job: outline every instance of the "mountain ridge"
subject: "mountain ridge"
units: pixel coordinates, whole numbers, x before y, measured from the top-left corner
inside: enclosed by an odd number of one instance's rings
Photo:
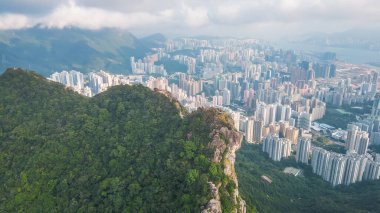
[[[16,30],[0,31],[0,69],[4,70],[8,67],[17,66],[35,70],[39,70],[42,75],[47,76],[56,71],[75,69],[85,72],[102,69],[115,73],[126,73],[130,72],[130,57],[143,58],[150,50],[149,43],[145,43],[136,37],[128,31],[115,29],[87,30],[76,28],[51,29],[38,27]]]
[[[82,96],[59,84],[50,81],[35,72],[26,72],[20,69],[8,69],[0,77],[0,172],[5,175],[0,176],[0,211],[30,211],[35,212],[58,211],[92,211],[96,212],[109,211],[174,212],[210,212],[214,210],[230,212],[235,211],[244,212],[245,208],[238,193],[236,174],[230,166],[226,173],[226,165],[233,166],[234,152],[240,147],[242,135],[234,129],[229,116],[218,109],[200,109],[181,118],[180,110],[174,101],[157,91],[152,91],[142,85],[132,86],[125,85],[112,88],[91,98]],[[217,196],[210,188],[211,181],[218,189]],[[219,153],[219,161],[212,160],[215,153]],[[207,205],[214,198],[218,206]],[[211,147],[211,140],[220,145]],[[230,133],[235,137],[227,137]]]

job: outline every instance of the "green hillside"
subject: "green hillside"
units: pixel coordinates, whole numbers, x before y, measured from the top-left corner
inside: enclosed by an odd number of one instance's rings
[[[9,69],[0,78],[0,212],[199,212],[210,199],[209,180],[220,186],[219,191],[223,210],[229,212],[236,208],[233,203],[233,192],[236,185],[223,172],[223,164],[211,162],[213,150],[208,146],[213,130],[224,127],[233,131],[230,118],[218,110],[207,110],[201,109],[190,114],[186,114],[179,104],[158,92],[154,92],[142,86],[116,86],[103,93],[92,98],[83,97],[56,83],[50,82],[36,73],[19,70]],[[228,138],[223,137],[224,143],[229,144]],[[180,111],[185,114],[182,119]]]
[[[130,57],[134,56],[142,59],[149,50],[148,46],[128,32],[114,29],[92,30],[86,30],[73,28],[55,29],[49,29],[36,27],[28,29],[5,31],[0,31],[0,70],[4,70],[9,67],[23,67],[28,69],[37,70],[42,74],[46,76],[56,71],[60,71],[64,69],[76,69],[84,72],[88,72],[94,70],[105,69],[117,73],[126,73],[130,70]]]

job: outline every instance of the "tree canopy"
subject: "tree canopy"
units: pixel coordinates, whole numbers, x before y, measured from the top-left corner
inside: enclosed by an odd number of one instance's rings
[[[222,165],[210,162],[211,150],[207,147],[212,129],[209,116],[217,116],[215,110],[202,109],[181,118],[176,104],[164,95],[141,86],[117,86],[92,98],[82,96],[61,85],[47,80],[34,72],[27,72],[20,70],[8,69],[0,78],[0,212],[178,212],[199,212],[211,197],[208,182],[220,183],[228,178],[224,175]],[[231,126],[222,121],[219,125]]]

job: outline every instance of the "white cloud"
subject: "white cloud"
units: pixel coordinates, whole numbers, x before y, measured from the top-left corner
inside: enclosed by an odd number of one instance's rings
[[[209,23],[209,19],[207,9],[199,7],[195,8],[184,6],[183,9],[184,18],[185,22],[188,26],[195,27],[200,27],[208,24]]]
[[[27,27],[30,27],[32,24],[30,22],[28,17],[24,15],[16,14],[0,14],[0,30],[15,29],[19,29]]]
[[[133,27],[137,25],[146,25],[153,24],[159,21],[159,17],[146,13],[142,12],[138,12],[126,14],[118,12],[111,12],[101,9],[97,8],[83,7],[77,5],[73,2],[71,2],[67,5],[62,5],[56,9],[50,14],[44,17],[40,18],[39,22],[43,25],[49,27],[62,28],[72,26],[89,29],[98,29],[106,27],[124,28],[122,29]]]
[[[133,0],[56,0],[54,4],[46,0],[17,0],[7,5],[6,1],[0,4],[4,8],[0,10],[0,29],[17,29],[38,24],[48,27],[62,28],[69,26],[91,29],[97,29],[108,27],[127,29],[139,32],[151,33],[156,32],[184,34],[195,32],[200,34],[207,33],[218,35],[231,35],[254,36],[257,32],[270,34],[307,32],[332,30],[333,31],[340,31],[360,26],[373,28],[379,27],[380,13],[380,1],[376,0],[280,0],[183,0],[179,1],[165,0],[141,0],[137,2]],[[14,8],[21,8],[30,6],[32,2],[38,2],[38,11],[30,14]],[[46,2],[45,13],[43,6]]]

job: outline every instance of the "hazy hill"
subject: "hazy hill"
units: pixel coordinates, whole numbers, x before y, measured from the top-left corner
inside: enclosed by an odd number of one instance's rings
[[[150,50],[149,45],[145,45],[144,43],[128,32],[114,29],[92,30],[86,30],[74,28],[54,29],[36,27],[28,29],[5,31],[0,31],[0,70],[2,71],[9,67],[17,66],[39,71],[42,75],[48,75],[55,71],[60,71],[63,69],[76,69],[85,72],[93,70],[105,69],[117,73],[126,73],[130,68],[130,56],[142,57]]]
[[[167,40],[165,36],[159,33],[155,33],[157,34],[154,34],[144,37],[140,39],[145,45],[151,48],[155,48],[164,47],[165,45],[166,40]]]
[[[343,32],[329,33],[316,33],[305,35],[300,38],[300,44],[309,44],[318,46],[329,47],[347,48],[358,49],[373,51],[378,52],[380,49],[380,29],[371,29],[357,28],[355,29],[347,30]]]
[[[229,212],[245,207],[237,191],[237,180],[234,168],[235,150],[241,146],[242,135],[234,129],[231,118],[221,111],[214,109],[201,109],[189,114],[174,100],[166,93],[159,91],[152,91],[142,86],[117,86],[92,98],[88,98],[75,93],[61,85],[47,80],[34,72],[27,72],[17,69],[8,69],[0,78],[0,212],[198,212],[213,208]]]

